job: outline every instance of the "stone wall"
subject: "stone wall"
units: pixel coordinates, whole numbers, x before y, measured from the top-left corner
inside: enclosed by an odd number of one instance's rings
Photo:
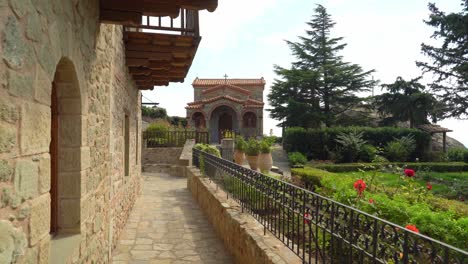
[[[47,0],[0,0],[0,106],[0,240],[0,263],[49,263],[51,245],[61,241],[49,235],[51,219],[51,163],[50,146],[52,125],[51,121],[52,81],[56,88],[58,101],[60,154],[59,167],[59,207],[62,213],[58,218],[63,233],[68,222],[70,228],[67,232],[79,235],[79,242],[61,263],[105,263],[109,261],[110,253],[123,227],[140,188],[141,157],[137,154],[141,145],[140,94],[132,80],[125,65],[122,27],[99,24],[99,0],[77,0],[69,1]],[[125,115],[129,121],[129,174],[125,176],[124,163],[124,129]]]
[[[142,161],[143,165],[162,164],[166,164],[179,165],[179,158],[182,152],[183,148],[181,147],[159,147],[157,148],[143,148],[142,152],[143,158],[142,156]]]
[[[213,226],[218,236],[223,240],[226,247],[235,258],[237,263],[276,264],[297,264],[302,263],[299,257],[297,256],[269,232],[265,236],[263,226],[250,215],[241,212],[239,205],[231,199],[231,200],[226,199],[226,194],[218,188],[206,178],[201,178],[199,170],[194,167],[186,167],[187,183],[188,188]]]

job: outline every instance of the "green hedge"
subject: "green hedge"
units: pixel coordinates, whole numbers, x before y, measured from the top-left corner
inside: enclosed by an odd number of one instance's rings
[[[468,171],[468,163],[458,162],[445,163],[427,162],[429,163],[421,162],[408,162],[406,163],[359,163],[337,164],[325,164],[313,165],[313,167],[319,169],[331,172],[350,172],[362,170],[373,170],[377,167],[382,166],[395,165],[401,167],[405,166],[413,169],[417,171],[420,170],[424,170],[436,172],[455,172]]]
[[[419,194],[410,192],[406,192],[393,193],[394,188],[386,188],[390,193],[382,191],[376,192],[370,192],[368,188],[364,193],[363,199],[356,199],[357,195],[353,185],[358,176],[346,175],[341,175],[313,168],[306,168],[302,169],[292,169],[293,178],[305,184],[310,189],[320,194],[331,198],[339,202],[344,203],[402,226],[409,224],[415,224],[422,234],[423,234],[463,249],[468,248],[468,210],[466,205],[460,202],[439,197],[434,196],[429,193],[419,200],[417,198]],[[369,204],[368,199],[373,199],[375,203]]]
[[[388,142],[392,141],[396,138],[400,138],[404,136],[412,135],[416,141],[416,151],[411,155],[411,159],[419,158],[423,158],[426,147],[429,143],[430,139],[430,135],[418,129],[414,129],[387,127],[376,128],[366,127],[338,127],[318,129],[306,129],[299,127],[287,128],[284,135],[284,147],[287,152],[293,152],[297,151],[302,153],[313,159],[320,159],[324,160],[330,158],[329,151],[333,151],[337,148],[336,138],[339,133],[349,133],[353,131],[362,132],[365,140],[370,144],[377,147],[384,147]]]

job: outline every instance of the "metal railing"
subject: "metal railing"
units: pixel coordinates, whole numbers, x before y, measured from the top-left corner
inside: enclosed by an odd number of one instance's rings
[[[193,131],[183,130],[181,131],[147,131],[143,132],[143,138],[146,142],[146,148],[163,147],[183,147],[185,143],[188,139],[195,139],[195,143],[200,143],[209,144],[209,133],[205,131]]]
[[[221,187],[228,194],[228,198],[232,198],[240,203],[242,210],[251,214],[268,230],[280,240],[306,263],[461,263],[465,263],[468,259],[468,252],[456,248],[423,235],[412,232],[402,227],[364,212],[280,180],[270,177],[193,148],[193,164],[201,170],[202,174]]]

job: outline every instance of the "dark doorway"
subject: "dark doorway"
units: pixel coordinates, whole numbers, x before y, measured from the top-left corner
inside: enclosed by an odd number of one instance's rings
[[[227,113],[223,113],[219,118],[219,129],[220,131],[224,131],[228,130],[232,131],[233,129],[232,115],[231,115]]]
[[[51,141],[50,146],[51,184],[50,194],[51,198],[51,217],[50,232],[53,236],[57,234],[58,228],[58,177],[58,145],[59,127],[58,104],[58,100],[56,87],[55,83],[52,83],[51,110]]]

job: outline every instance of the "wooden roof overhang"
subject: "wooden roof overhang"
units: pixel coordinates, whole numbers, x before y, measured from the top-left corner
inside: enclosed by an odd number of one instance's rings
[[[137,26],[141,24],[142,16],[166,17],[177,18],[180,14],[182,9],[195,10],[197,11],[206,9],[211,12],[215,11],[218,4],[218,0],[100,0],[100,19],[102,23],[120,24],[126,26],[130,25]]]
[[[418,126],[419,129],[428,133],[432,134],[439,133],[443,133],[452,132],[454,131],[447,128],[442,127],[438,125],[432,124],[425,124],[423,125]]]
[[[101,9],[100,18],[103,23],[119,24],[124,26],[124,37],[126,56],[126,63],[132,76],[140,90],[152,89],[156,86],[167,86],[171,82],[183,82],[190,68],[198,48],[200,41],[198,10],[206,9],[213,12],[217,6],[217,0],[100,0]]]

